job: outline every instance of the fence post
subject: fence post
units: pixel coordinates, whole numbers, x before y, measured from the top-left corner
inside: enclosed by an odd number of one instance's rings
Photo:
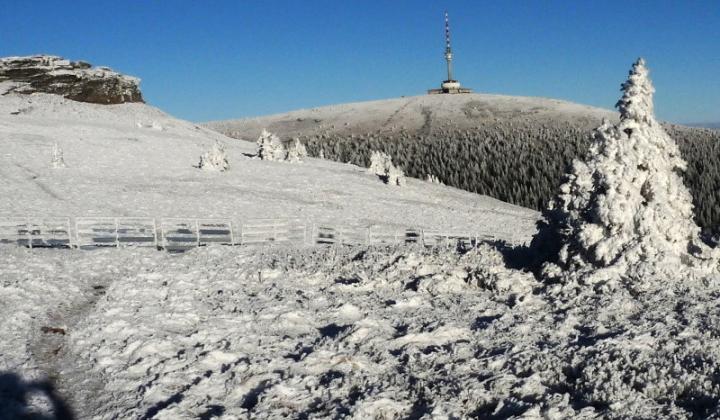
[[[229,222],[230,237],[231,241],[231,246],[234,246],[235,244],[234,238],[233,223],[231,219]]]
[[[71,249],[73,247],[71,231],[71,227],[70,218],[67,218],[66,223],[67,232],[68,238],[68,245]]]
[[[156,249],[159,249],[158,238],[157,223],[155,218],[153,218],[153,225],[154,243]]]
[[[28,238],[28,244],[30,249],[32,249],[33,248],[32,243],[33,238],[32,237],[32,232],[31,228],[30,219],[26,217],[25,222],[26,220],[26,227]]]
[[[200,231],[199,224],[199,219],[195,219],[195,224],[197,240],[197,247],[200,247],[201,245]]]
[[[278,222],[277,219],[273,219],[273,223],[272,225],[273,229],[272,242],[276,242],[277,240],[277,226]]]
[[[115,236],[116,248],[119,248],[119,235],[118,218],[114,218],[115,234]]]
[[[76,216],[75,221],[75,244],[77,249],[80,249],[81,246],[80,241],[80,235],[79,233],[78,220]]]
[[[371,243],[371,238],[370,227],[367,227],[366,230],[366,239],[365,237],[366,246],[369,246]]]

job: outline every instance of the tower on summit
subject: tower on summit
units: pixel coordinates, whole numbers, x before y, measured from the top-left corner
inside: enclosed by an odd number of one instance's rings
[[[453,78],[452,69],[452,63],[453,55],[451,47],[450,29],[449,22],[449,17],[447,11],[445,13],[445,42],[446,46],[445,51],[445,57],[447,65],[447,79],[442,82],[440,89],[434,89],[428,90],[428,94],[447,94],[468,93],[472,93],[472,90],[468,88],[463,88],[458,81]]]

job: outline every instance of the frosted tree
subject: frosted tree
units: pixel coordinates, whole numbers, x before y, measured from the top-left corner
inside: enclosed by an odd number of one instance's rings
[[[546,266],[546,274],[558,273],[560,269],[587,273],[598,278],[607,277],[614,270],[626,278],[639,279],[649,275],[676,275],[681,272],[689,273],[691,267],[711,270],[715,265],[706,248],[698,241],[699,227],[693,222],[693,206],[689,191],[683,184],[681,176],[686,167],[676,144],[655,119],[653,112],[653,88],[643,59],[638,59],[632,67],[628,80],[622,84],[623,95],[616,106],[620,112],[620,122],[614,125],[604,122],[594,133],[588,156],[585,162],[575,161],[559,193],[544,214],[546,220],[534,242],[535,248],[550,250],[550,260],[557,263]]]
[[[300,162],[308,156],[307,150],[297,137],[288,149],[287,154],[287,160],[291,162]]]
[[[282,161],[286,159],[287,154],[279,138],[275,134],[271,133],[264,129],[263,129],[256,143],[258,148],[257,155],[259,157],[263,160],[278,161]]]
[[[426,181],[431,183],[443,185],[445,184],[441,181],[440,181],[438,177],[432,174],[427,174],[426,177]]]
[[[202,154],[198,166],[201,169],[208,171],[218,171],[222,172],[227,170],[229,166],[224,146],[216,141],[210,150]]]
[[[51,163],[52,167],[57,169],[67,167],[64,161],[63,152],[62,148],[55,141],[52,152]]]
[[[399,168],[395,167],[390,156],[382,152],[376,151],[371,152],[370,166],[367,172],[376,175],[387,184],[400,186],[404,186],[406,183],[404,172]]]

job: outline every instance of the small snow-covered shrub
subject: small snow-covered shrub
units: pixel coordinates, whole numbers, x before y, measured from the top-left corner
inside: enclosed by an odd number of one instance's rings
[[[613,272],[625,278],[637,279],[660,274],[672,278],[688,274],[690,268],[700,268],[705,272],[714,268],[716,260],[699,240],[700,229],[693,220],[692,198],[681,177],[686,165],[676,144],[654,117],[652,96],[654,91],[644,60],[640,59],[632,66],[629,78],[622,86],[623,96],[616,105],[620,112],[620,122],[614,125],[604,122],[595,132],[586,162],[575,161],[572,170],[549,209],[544,214],[546,221],[535,241],[536,246],[550,251],[549,259],[557,264],[561,269],[579,272],[592,272],[602,269],[610,269],[601,273],[593,273],[591,277],[597,280],[608,280],[606,274]],[[557,269],[549,267],[549,271],[558,273]]]
[[[263,129],[256,143],[258,147],[257,155],[261,160],[282,161],[286,159],[287,153],[280,140],[275,134],[271,133],[264,129]]]
[[[208,171],[225,171],[229,168],[229,164],[227,158],[224,146],[216,141],[210,150],[202,154],[198,166],[198,168]]]
[[[56,141],[53,146],[51,162],[52,167],[56,169],[61,168],[65,168],[66,166],[63,155],[63,151]]]
[[[431,183],[443,185],[445,184],[441,181],[440,181],[438,177],[432,174],[427,174],[426,177],[426,181]]]
[[[395,167],[390,156],[382,152],[377,151],[373,151],[370,160],[370,166],[367,172],[376,175],[387,184],[400,186],[404,186],[406,183],[404,172],[399,168]]]
[[[287,151],[287,155],[286,160],[290,162],[300,162],[308,156],[307,151],[305,147],[298,138],[295,138],[293,142]]]

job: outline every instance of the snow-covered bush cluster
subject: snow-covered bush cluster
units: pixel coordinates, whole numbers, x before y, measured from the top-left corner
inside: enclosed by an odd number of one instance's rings
[[[597,282],[620,276],[634,280],[661,277],[669,278],[686,277],[692,274],[703,276],[716,270],[717,258],[699,239],[700,229],[693,220],[693,207],[690,193],[683,183],[681,175],[687,166],[677,146],[655,119],[653,112],[653,89],[644,60],[640,59],[632,66],[629,78],[622,86],[623,95],[617,104],[620,114],[619,123],[612,125],[606,122],[596,130],[586,161],[575,161],[566,181],[545,215],[547,220],[535,241],[537,246],[550,253],[550,259],[557,264],[546,267],[549,274],[565,270],[575,273],[588,272]]]
[[[210,150],[202,154],[199,161],[198,168],[208,171],[217,171],[221,172],[226,171],[229,167],[229,163],[226,154],[225,147],[220,142],[216,141]]]
[[[371,153],[370,164],[367,172],[376,175],[385,183],[390,185],[403,186],[406,184],[405,175],[402,170],[394,165],[390,156],[382,152],[376,151]]]
[[[308,156],[307,151],[305,147],[298,138],[295,138],[290,146],[288,147],[286,160],[290,162],[300,162]]]
[[[263,129],[257,141],[257,155],[261,160],[277,161],[300,162],[308,155],[306,148],[296,137],[287,149],[280,140],[278,136]]]
[[[427,174],[426,179],[426,181],[431,183],[443,185],[445,184],[436,176],[432,174]]]

